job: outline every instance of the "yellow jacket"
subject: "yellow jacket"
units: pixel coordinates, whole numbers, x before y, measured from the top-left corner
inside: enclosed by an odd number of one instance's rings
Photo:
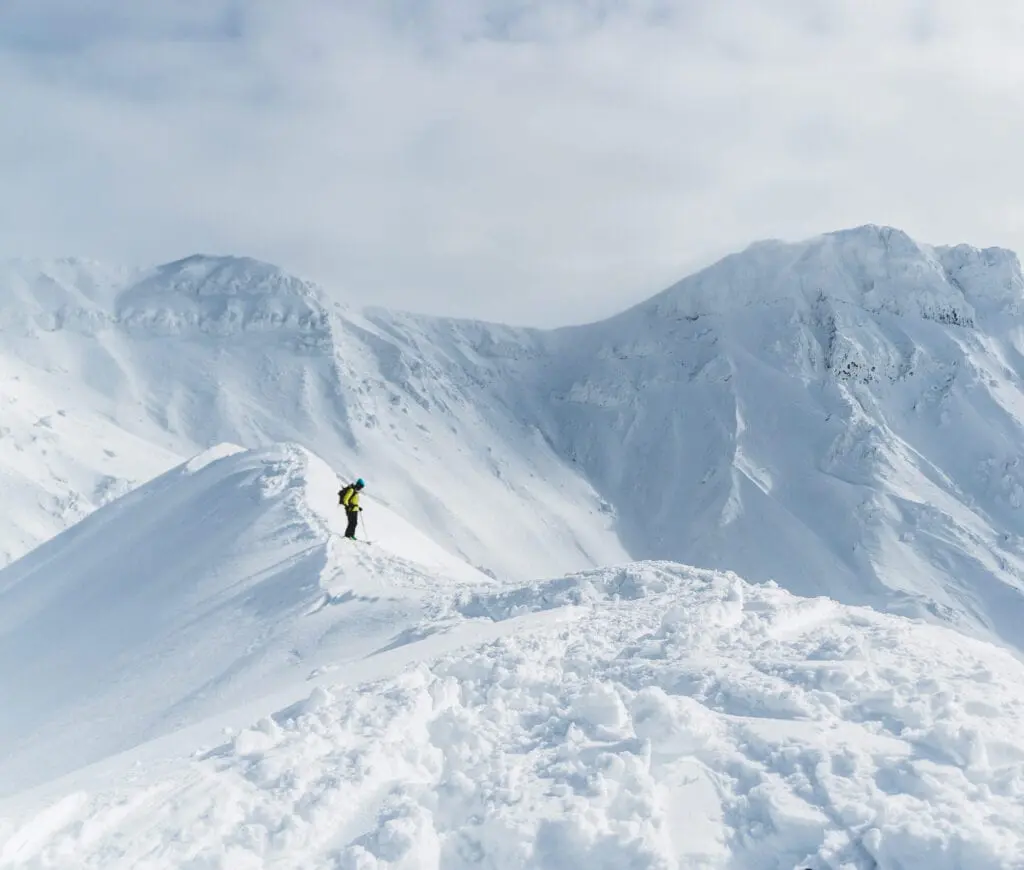
[[[355,485],[350,484],[339,492],[339,503],[345,507],[347,511],[360,511],[359,500],[359,492]]]

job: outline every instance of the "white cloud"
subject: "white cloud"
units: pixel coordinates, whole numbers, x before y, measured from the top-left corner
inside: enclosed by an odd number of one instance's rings
[[[1002,244],[1024,250],[1023,171],[1018,153],[1024,130],[1024,11],[1015,0],[891,0],[545,0],[392,0],[388,3],[258,0],[8,0],[0,9],[0,255],[78,254],[144,263],[201,251],[245,253],[273,260],[364,300],[439,312],[543,323],[599,317],[657,290],[698,264],[764,236],[798,237],[867,221],[896,224],[925,240]]]

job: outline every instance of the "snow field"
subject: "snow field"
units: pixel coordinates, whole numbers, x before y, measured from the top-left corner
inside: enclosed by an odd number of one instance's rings
[[[948,630],[817,599],[799,599],[773,586],[751,586],[735,577],[660,563],[637,563],[501,593],[455,594],[444,624],[496,625],[504,636],[415,664],[371,683],[315,687],[305,701],[261,718],[156,784],[71,795],[34,817],[7,820],[0,836],[0,868],[445,868],[777,868],[941,870],[1024,867],[1024,752],[1016,747],[1024,722],[1024,666],[1006,652]]]

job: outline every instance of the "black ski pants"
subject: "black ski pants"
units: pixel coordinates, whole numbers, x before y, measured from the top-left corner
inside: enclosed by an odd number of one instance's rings
[[[348,524],[345,533],[345,537],[354,538],[358,521],[358,511],[347,511]]]

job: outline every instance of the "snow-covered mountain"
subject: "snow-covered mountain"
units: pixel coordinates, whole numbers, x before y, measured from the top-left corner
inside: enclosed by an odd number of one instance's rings
[[[0,870],[291,867],[357,870],[614,868],[1018,870],[1024,843],[1021,496],[1016,446],[1022,429],[1021,269],[1008,252],[921,246],[899,232],[869,226],[796,244],[759,243],[609,321],[548,332],[348,308],[317,287],[250,259],[196,257],[139,273],[74,262],[11,267],[1,283],[0,544],[11,563],[0,570]],[[361,543],[340,540],[337,485],[358,473],[370,479]]]
[[[1019,642],[1024,606],[1021,454],[1024,412],[1021,304],[1024,294],[1020,263],[1009,251],[922,246],[896,230],[865,226],[796,245],[765,243],[730,257],[607,323],[565,331],[547,432],[616,508],[624,546],[635,556],[668,556],[688,563],[733,569],[752,579],[778,578],[800,594],[826,593],[842,600],[939,615]]]
[[[118,287],[79,278],[80,267],[47,271],[15,281],[15,301],[3,326],[0,362],[11,374],[2,400],[21,416],[1,444],[0,470],[25,491],[36,485],[40,496],[19,499],[22,509],[0,518],[0,549],[11,559],[85,514],[108,496],[221,441],[254,446],[284,441],[300,443],[326,458],[341,474],[367,477],[372,491],[450,549],[490,569],[526,577],[625,558],[606,506],[585,479],[557,456],[533,420],[486,385],[503,380],[507,356],[515,358],[522,347],[521,333],[492,327],[364,316],[329,300],[321,290],[265,264],[243,259],[195,257],[130,278]],[[92,455],[112,425],[122,430],[99,458]],[[77,292],[75,281],[87,283],[91,292]],[[138,443],[154,445],[148,455]]]
[[[1017,643],[1024,618],[1024,479],[1020,460],[1024,418],[1020,263],[1010,251],[921,245],[897,230],[869,226],[822,236],[799,244],[761,243],[726,259],[609,321],[548,332],[345,307],[321,289],[255,260],[198,256],[138,274],[76,263],[11,268],[0,281],[3,298],[0,471],[20,506],[0,517],[0,549],[10,560],[131,486],[216,443],[298,442],[322,456],[343,475],[362,474],[378,497],[452,552],[502,577],[523,579],[635,558],[664,558],[784,582],[791,590],[939,618]]]

